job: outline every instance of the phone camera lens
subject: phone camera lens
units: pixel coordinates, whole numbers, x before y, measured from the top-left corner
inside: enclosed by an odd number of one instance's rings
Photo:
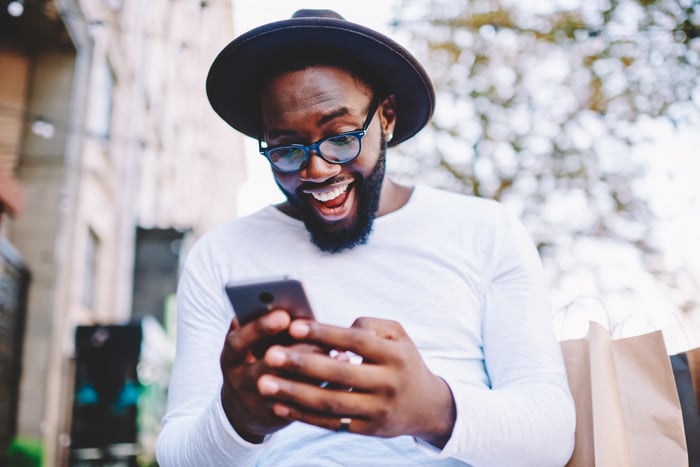
[[[259,294],[259,299],[262,303],[266,304],[270,304],[274,301],[274,297],[271,293],[267,292],[263,292]]]

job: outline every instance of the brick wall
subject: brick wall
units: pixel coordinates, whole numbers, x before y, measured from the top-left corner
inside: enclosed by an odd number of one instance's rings
[[[14,174],[18,163],[21,141],[25,123],[26,98],[29,68],[29,61],[25,55],[15,50],[6,48],[0,48],[0,68],[3,72],[0,81],[0,174]]]

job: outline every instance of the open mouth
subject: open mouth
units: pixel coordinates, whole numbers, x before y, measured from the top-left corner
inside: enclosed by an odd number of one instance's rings
[[[309,197],[310,202],[322,219],[328,222],[332,222],[342,220],[350,214],[354,201],[354,184],[350,181],[336,184],[315,189],[303,190]]]

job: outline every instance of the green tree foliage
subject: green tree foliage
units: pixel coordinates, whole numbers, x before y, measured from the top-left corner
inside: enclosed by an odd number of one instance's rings
[[[672,281],[672,277],[658,265],[659,246],[654,242],[653,213],[639,188],[645,173],[644,161],[634,157],[632,148],[652,135],[642,129],[663,118],[682,128],[697,123],[700,106],[700,0],[610,0],[569,2],[538,0],[404,0],[396,12],[397,33],[410,33],[412,46],[426,63],[438,91],[438,106],[428,136],[421,140],[420,157],[407,157],[397,171],[421,174],[432,183],[474,195],[497,199],[516,206],[530,229],[545,260],[564,274],[569,266],[560,253],[578,239],[594,239],[631,245],[643,254],[648,268]]]

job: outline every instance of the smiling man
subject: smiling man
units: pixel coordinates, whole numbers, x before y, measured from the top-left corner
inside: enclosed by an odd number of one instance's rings
[[[395,124],[395,113],[389,99],[374,95],[374,91],[342,68],[331,66],[313,66],[302,70],[284,73],[273,78],[263,90],[262,102],[265,139],[268,147],[260,150],[270,161],[275,171],[276,182],[289,200],[279,208],[284,212],[303,221],[310,233],[312,241],[322,250],[338,252],[367,242],[375,216],[385,214],[399,208],[410,197],[410,189],[398,185],[389,180],[384,185],[386,145],[387,135],[391,135]],[[300,141],[315,141],[307,146],[295,144]],[[312,150],[319,156],[311,158]]]
[[[234,128],[256,139],[287,201],[225,224],[202,237],[189,254],[178,288],[178,338],[167,411],[157,446],[160,466],[261,465],[406,465],[563,466],[572,453],[575,415],[559,347],[553,335],[539,258],[522,225],[498,203],[424,187],[399,184],[385,175],[386,149],[410,138],[428,123],[435,105],[430,77],[408,51],[389,38],[325,10],[301,10],[290,19],[261,26],[236,38],[218,55],[209,72],[206,92],[215,111]],[[285,275],[302,280],[314,310],[315,320],[289,318],[293,310],[275,309],[241,326],[223,288],[230,282]],[[271,336],[285,332],[293,340],[256,352]]]

